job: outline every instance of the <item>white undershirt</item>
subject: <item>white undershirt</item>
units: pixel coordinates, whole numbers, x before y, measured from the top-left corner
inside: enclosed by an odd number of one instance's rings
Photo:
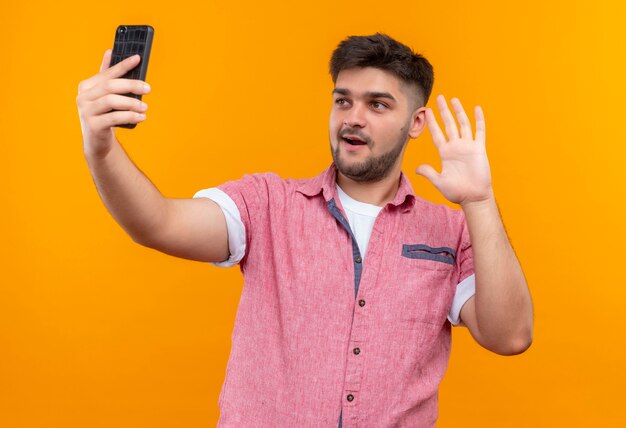
[[[227,223],[230,256],[227,260],[212,264],[222,267],[230,267],[239,263],[245,255],[246,244],[245,227],[241,219],[240,213],[234,201],[224,192],[216,187],[198,191],[193,198],[205,197],[211,199],[221,207]],[[377,206],[356,201],[345,193],[341,188],[337,186],[339,197],[363,259],[364,261],[370,236],[377,216],[382,208]],[[453,302],[447,318],[454,325],[461,325],[459,316],[462,307],[475,293],[475,276],[473,273],[458,284],[456,290]]]
[[[373,227],[376,219],[382,208],[378,206],[357,201],[349,196],[337,185],[338,195],[347,217],[350,226],[358,245],[362,259],[365,259],[366,252]]]

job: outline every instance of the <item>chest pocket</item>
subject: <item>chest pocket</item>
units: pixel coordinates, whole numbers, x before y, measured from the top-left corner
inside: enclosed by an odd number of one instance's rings
[[[407,244],[403,244],[402,249],[402,256],[411,259],[415,259],[418,266],[425,269],[442,270],[449,270],[454,267],[456,258],[456,253],[452,248],[446,247],[433,247],[423,244],[415,244],[411,245]]]
[[[422,323],[431,324],[439,328],[443,325],[451,305],[455,290],[456,251],[449,247],[436,247],[425,244],[403,244],[400,264],[403,277],[401,281],[402,286],[397,287],[398,312],[406,328],[413,329],[424,328]]]

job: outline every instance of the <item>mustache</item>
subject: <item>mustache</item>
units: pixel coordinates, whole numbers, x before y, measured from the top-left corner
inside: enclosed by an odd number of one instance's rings
[[[369,136],[368,136],[363,133],[358,129],[350,128],[345,128],[339,132],[338,135],[340,139],[344,137],[346,135],[351,135],[355,136],[359,138],[363,141],[369,146],[371,146],[372,141]]]

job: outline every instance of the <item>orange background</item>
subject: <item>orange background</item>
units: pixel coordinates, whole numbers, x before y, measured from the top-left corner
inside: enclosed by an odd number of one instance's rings
[[[624,119],[624,2],[527,0],[516,4],[493,0],[429,2],[321,0],[297,6],[285,1],[209,2],[21,2],[10,0],[0,7],[1,80],[0,139],[4,163],[0,171],[1,200],[0,367],[0,427],[214,427],[218,417],[217,401],[230,348],[230,337],[242,284],[240,273],[167,256],[134,244],[108,214],[96,192],[82,154],[82,138],[75,100],[78,83],[97,72],[105,49],[111,48],[117,24],[151,24],[156,31],[147,81],[152,85],[147,121],[133,130],[116,131],[131,157],[167,197],[190,197],[198,190],[253,172],[274,171],[285,177],[312,177],[329,164],[328,123],[332,84],[326,69],[331,50],[347,35],[385,32],[423,53],[434,65],[437,76],[433,95],[459,96],[467,109],[479,103],[486,113],[488,149],[495,189],[506,227],[526,273],[535,304],[535,340],[529,351],[519,357],[500,357],[477,346],[465,329],[455,329],[449,370],[440,389],[440,427],[616,426],[626,424],[623,408],[626,353],[624,255],[626,204],[623,191],[625,154]],[[436,202],[445,202],[431,185],[412,171],[422,162],[439,163],[428,131],[411,143],[403,164],[418,193]]]

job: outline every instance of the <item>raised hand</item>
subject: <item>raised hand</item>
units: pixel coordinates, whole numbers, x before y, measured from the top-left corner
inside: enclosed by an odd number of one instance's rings
[[[435,145],[440,153],[442,170],[439,174],[431,165],[421,165],[416,169],[416,173],[427,178],[449,201],[463,205],[470,203],[483,201],[493,197],[490,169],[485,147],[485,124],[483,112],[479,106],[475,107],[476,133],[474,138],[469,119],[460,102],[457,98],[452,98],[451,103],[460,127],[458,127],[443,95],[439,95],[436,100],[444,125],[447,139],[441,129],[431,108],[426,110],[426,120]]]
[[[127,93],[146,94],[150,91],[150,86],[140,80],[119,78],[138,65],[140,61],[139,54],[130,57],[109,68],[111,57],[111,50],[106,50],[99,73],[81,82],[78,87],[78,94],[76,98],[86,154],[101,156],[106,154],[110,149],[111,143],[115,139],[113,129],[115,125],[130,123],[137,123],[145,120],[147,107],[145,103],[137,99],[123,95]]]

